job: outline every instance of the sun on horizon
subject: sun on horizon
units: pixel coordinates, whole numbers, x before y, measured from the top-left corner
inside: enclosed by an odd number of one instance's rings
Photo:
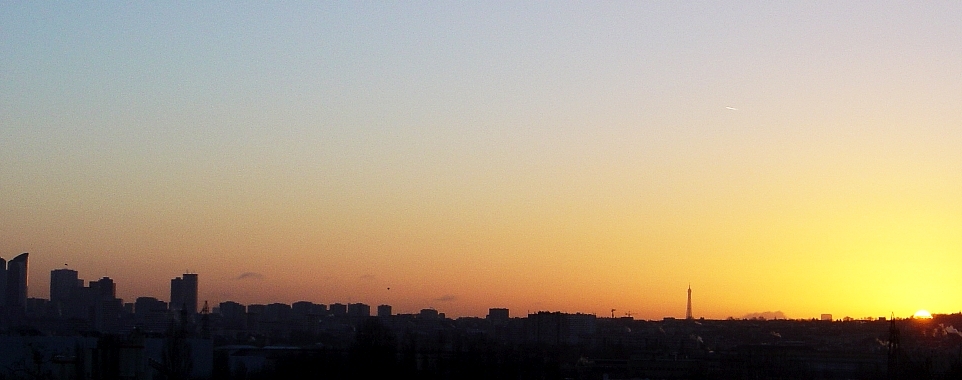
[[[922,309],[923,310],[918,310],[915,314],[914,312],[913,318],[927,319],[931,319],[932,317],[931,313],[926,310]]]

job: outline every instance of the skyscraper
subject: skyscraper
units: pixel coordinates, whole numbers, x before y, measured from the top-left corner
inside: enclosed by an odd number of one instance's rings
[[[78,272],[73,270],[64,268],[51,271],[50,280],[50,301],[59,305],[65,305],[75,293],[79,283]]]
[[[96,281],[90,281],[86,290],[88,299],[86,300],[90,318],[94,328],[97,331],[107,333],[116,333],[120,326],[120,320],[123,310],[123,305],[122,300],[116,298],[116,285],[113,280],[108,277],[104,277]]]
[[[22,253],[7,263],[6,277],[6,298],[5,302],[7,310],[18,310],[25,311],[27,295],[28,265],[28,253]]]
[[[93,295],[98,298],[108,299],[112,299],[116,298],[116,285],[113,280],[108,277],[104,277],[97,281],[90,281],[89,286]]]
[[[185,310],[192,314],[197,313],[198,297],[198,274],[185,273],[182,277],[178,277],[171,280],[171,287],[170,308],[173,310]]]
[[[181,310],[183,303],[183,280],[181,277],[177,277],[171,280],[170,291],[170,297],[169,306],[170,310]]]
[[[688,291],[687,308],[686,315],[686,319],[690,320],[693,319],[692,308],[692,304],[691,295],[692,291],[690,285],[689,286]]]

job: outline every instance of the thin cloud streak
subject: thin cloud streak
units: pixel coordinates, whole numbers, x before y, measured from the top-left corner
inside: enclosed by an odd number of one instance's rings
[[[236,280],[262,280],[266,278],[263,274],[255,272],[245,272],[234,278]]]

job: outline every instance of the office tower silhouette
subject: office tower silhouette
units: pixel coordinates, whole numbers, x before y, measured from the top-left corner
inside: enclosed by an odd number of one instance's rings
[[[425,320],[436,320],[440,318],[440,313],[436,310],[432,308],[427,308],[429,309],[421,309],[418,315],[419,318]]]
[[[52,270],[50,276],[50,300],[56,307],[61,308],[69,303],[72,297],[76,296],[77,290],[80,287],[79,282],[78,272],[70,269],[63,268],[63,269]]]
[[[26,307],[28,272],[28,253],[23,253],[8,261],[5,273],[6,280],[5,299],[5,310],[24,312]]]
[[[389,305],[384,304],[377,306],[377,316],[380,317],[390,317],[392,314],[392,307]]]
[[[692,302],[691,295],[692,291],[689,283],[688,294],[687,303],[686,318],[687,319],[689,320],[693,319],[692,308]]]
[[[505,308],[489,308],[489,313],[488,311],[487,319],[495,323],[506,323],[509,319],[509,309]]]
[[[95,330],[101,332],[114,333],[118,331],[121,325],[120,320],[123,313],[123,305],[122,301],[116,297],[116,283],[108,277],[104,277],[99,280],[89,282],[87,289],[88,314]]]
[[[169,306],[171,310],[183,310],[191,314],[197,313],[198,301],[198,274],[185,273],[181,277],[177,277],[171,280],[170,294],[171,293]]]
[[[222,319],[223,327],[230,330],[243,330],[247,328],[247,308],[245,305],[231,301],[226,301],[219,304],[218,309]]]
[[[370,316],[370,312],[371,310],[369,305],[361,303],[350,303],[347,307],[347,315],[354,317],[366,317]]]
[[[90,281],[89,287],[93,296],[98,298],[107,299],[112,299],[116,298],[116,285],[113,280],[108,277],[104,277],[99,280],[95,281]]]
[[[168,304],[153,297],[138,297],[135,302],[134,309],[134,316],[136,325],[144,331],[152,333],[161,333],[165,331],[169,325],[168,314]]]
[[[347,315],[347,305],[346,305],[339,303],[334,303],[329,305],[329,310],[331,315],[336,316],[343,316]]]

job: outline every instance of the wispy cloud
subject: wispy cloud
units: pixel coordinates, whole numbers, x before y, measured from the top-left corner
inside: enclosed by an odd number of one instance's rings
[[[452,302],[457,300],[458,298],[457,296],[448,294],[449,295],[444,295],[440,297],[434,299],[434,301],[445,302]]]
[[[235,280],[262,280],[266,277],[263,274],[255,272],[244,272],[235,278]]]

